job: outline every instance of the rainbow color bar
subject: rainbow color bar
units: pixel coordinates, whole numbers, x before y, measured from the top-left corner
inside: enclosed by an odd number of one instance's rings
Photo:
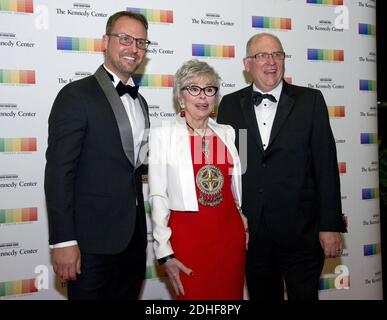
[[[339,174],[343,174],[347,173],[346,166],[346,162],[339,162],[338,165]]]
[[[365,188],[363,189],[362,190],[362,200],[367,200],[378,199],[379,197],[379,188]]]
[[[334,276],[328,276],[319,279],[319,290],[324,290],[335,289],[335,283],[336,275]]]
[[[325,290],[336,289],[340,289],[336,287],[336,283],[337,275],[333,275],[331,276],[327,276],[319,279],[319,290]],[[350,284],[350,277],[348,276],[342,276],[338,285],[340,285],[340,287],[344,287],[348,288]]]
[[[0,11],[7,11],[18,12],[29,13],[33,13],[33,0],[0,0]]]
[[[35,285],[35,279],[29,279],[25,280],[13,281],[8,282],[4,282],[0,283],[0,297],[8,296],[13,295],[27,294],[30,293],[38,292],[38,291]]]
[[[374,80],[359,80],[359,90],[364,91],[376,91],[377,89],[377,82]]]
[[[28,222],[37,221],[37,208],[22,208],[18,209],[0,209],[0,224],[5,223],[9,223]]]
[[[147,18],[148,22],[165,23],[172,23],[174,22],[173,15],[173,11],[171,10],[157,10],[153,9],[135,8],[127,8],[127,12],[128,11],[135,13],[144,15]]]
[[[328,106],[328,109],[329,117],[334,118],[340,118],[345,117],[345,106]]]
[[[36,83],[35,76],[35,71],[33,70],[18,70],[0,69],[0,83],[19,84],[34,84]]]
[[[369,35],[376,36],[376,27],[375,25],[360,23],[359,22],[358,29],[359,34],[365,35]]]
[[[377,144],[378,142],[378,137],[377,133],[361,133],[361,144]]]
[[[102,39],[81,38],[73,37],[66,37],[58,36],[57,39],[57,50],[74,51],[100,52],[104,51],[103,50],[103,46]]]
[[[260,16],[252,16],[252,27],[255,28],[273,29],[290,30],[292,29],[292,23],[291,18],[270,17]]]
[[[37,138],[0,138],[0,152],[32,152],[37,151]]]
[[[307,0],[306,3],[310,4],[314,4],[331,5],[343,5],[343,0]]]
[[[308,49],[307,52],[307,59],[310,60],[315,60],[334,61],[344,61],[344,50],[323,49]]]
[[[213,57],[230,58],[234,58],[235,56],[235,47],[233,46],[213,45],[201,44],[192,44],[192,56],[198,56]]]
[[[136,74],[132,76],[135,83],[135,84],[144,87],[173,87],[173,75],[169,75],[141,74]]]
[[[379,254],[381,253],[381,244],[379,243],[375,244],[373,244],[365,245],[363,247],[363,252],[364,256],[369,256]]]

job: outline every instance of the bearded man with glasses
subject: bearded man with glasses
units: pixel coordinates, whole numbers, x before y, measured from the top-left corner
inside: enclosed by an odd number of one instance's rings
[[[276,36],[266,33],[261,33],[250,38],[246,47],[246,56],[243,60],[246,72],[251,76],[253,83],[247,87],[223,97],[219,107],[218,122],[232,125],[237,135],[236,139],[242,165],[246,170],[242,177],[243,196],[242,201],[242,209],[249,222],[250,238],[246,261],[246,279],[251,300],[284,300],[284,282],[289,300],[318,300],[319,279],[324,263],[324,257],[331,258],[339,257],[343,251],[342,232],[346,232],[341,207],[340,182],[338,170],[335,142],[330,125],[326,103],[320,91],[289,84],[283,79],[286,56],[280,41]]]
[[[148,23],[144,15],[122,11],[111,15],[106,26],[106,33],[103,37],[104,55],[104,62],[93,75],[66,85],[58,94],[54,102],[49,120],[48,148],[46,153],[45,188],[49,226],[49,241],[52,252],[53,267],[57,275],[67,282],[68,298],[74,300],[125,299],[133,300],[138,299],[145,275],[147,237],[141,177],[145,169],[141,156],[141,147],[147,144],[146,130],[149,126],[148,104],[134,85],[132,76],[144,60],[146,49],[150,42],[147,38]]]

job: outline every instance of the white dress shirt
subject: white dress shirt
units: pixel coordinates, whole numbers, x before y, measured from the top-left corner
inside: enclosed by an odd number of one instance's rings
[[[261,138],[262,144],[265,151],[269,143],[270,136],[272,127],[277,109],[278,103],[283,86],[283,82],[281,81],[276,88],[271,91],[267,92],[263,92],[260,90],[253,83],[253,90],[264,94],[264,93],[273,95],[276,98],[277,102],[273,102],[266,98],[262,99],[261,103],[257,106],[255,106],[255,112]]]
[[[143,112],[140,104],[138,99],[135,100],[127,93],[120,97],[122,101],[128,116],[131,126],[132,130],[134,150],[135,159],[135,164],[137,163],[138,155],[141,144],[143,138],[145,126],[145,120]],[[77,240],[71,240],[69,241],[63,242],[52,245],[50,245],[50,248],[61,248],[70,246],[77,245]],[[121,80],[104,64],[104,68],[112,75],[114,80],[113,84],[115,88]],[[128,82],[124,85],[130,85],[134,86],[134,82],[132,78],[129,78]]]
[[[123,103],[129,119],[131,126],[132,130],[133,140],[135,159],[135,165],[137,162],[139,150],[142,142],[145,128],[145,120],[143,112],[140,104],[138,99],[135,100],[127,93],[120,97]],[[120,81],[120,79],[104,64],[104,68],[113,76],[114,80],[113,84],[116,88]],[[134,82],[132,78],[129,78],[127,83],[124,85],[130,85],[134,86]]]

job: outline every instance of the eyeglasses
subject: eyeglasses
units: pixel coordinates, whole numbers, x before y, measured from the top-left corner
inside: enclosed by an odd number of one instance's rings
[[[129,35],[122,33],[123,34],[112,33],[107,35],[109,36],[113,36],[118,37],[119,43],[123,45],[128,46],[132,45],[133,41],[135,41],[136,45],[137,48],[145,50],[151,42],[148,40],[147,39],[135,38]]]
[[[247,56],[247,58],[256,59],[260,61],[266,61],[268,60],[270,56],[275,60],[279,61],[285,59],[285,52],[281,51],[276,51],[278,52],[271,52],[273,53],[265,52],[259,52],[251,56]]]
[[[218,91],[218,87],[214,86],[207,86],[203,88],[200,87],[195,85],[190,85],[182,88],[181,90],[187,90],[190,95],[194,96],[198,96],[201,94],[202,90],[206,96],[210,97],[214,96],[217,92]]]

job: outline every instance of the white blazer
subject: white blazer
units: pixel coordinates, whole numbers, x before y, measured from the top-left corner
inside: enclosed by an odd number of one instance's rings
[[[174,252],[169,241],[171,234],[171,230],[168,226],[170,214],[170,210],[183,211],[198,211],[198,201],[196,195],[195,182],[188,131],[186,125],[185,119],[178,115],[173,122],[163,122],[161,127],[154,128],[150,130],[149,141],[149,169],[148,173],[149,195],[149,202],[151,207],[155,255],[157,259],[170,255]],[[232,157],[233,163],[231,189],[236,203],[241,207],[241,165],[235,145],[235,134],[234,130],[231,126],[218,124],[213,120],[209,118],[208,125],[222,141],[226,146]]]

